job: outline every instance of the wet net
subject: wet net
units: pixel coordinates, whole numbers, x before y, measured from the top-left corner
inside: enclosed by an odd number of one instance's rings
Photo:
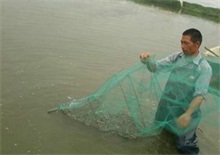
[[[185,84],[192,85],[193,82],[184,81],[185,77],[191,75],[178,75],[174,77],[170,77],[171,76],[169,72],[157,72],[153,73],[148,70],[147,66],[138,61],[132,66],[113,75],[93,93],[89,95],[76,100],[74,100],[68,103],[61,104],[55,108],[50,110],[49,113],[55,111],[62,111],[69,116],[74,119],[84,123],[87,125],[92,126],[104,131],[112,133],[116,133],[124,137],[134,138],[139,137],[159,134],[163,128],[165,128],[176,134],[181,134],[193,128],[195,128],[204,117],[213,112],[219,111],[219,79],[216,80],[216,76],[219,76],[219,72],[217,72],[212,83],[209,88],[210,91],[203,102],[201,108],[193,112],[191,124],[187,127],[181,128],[177,125],[176,120],[189,105],[190,100],[192,99],[190,94],[192,90],[186,90],[182,89],[174,90],[182,85],[169,84],[173,87],[166,87],[168,78],[172,78],[174,80],[181,80]],[[158,106],[162,99],[168,102],[163,104],[163,106]],[[176,97],[172,97],[172,95],[165,95],[171,92],[175,93]],[[213,69],[217,71],[218,67]],[[208,123],[211,125],[210,120]]]

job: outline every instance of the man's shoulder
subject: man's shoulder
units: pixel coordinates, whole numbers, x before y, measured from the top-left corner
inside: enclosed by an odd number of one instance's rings
[[[178,60],[178,59],[183,57],[184,54],[181,52],[176,52],[174,53],[173,53],[169,55],[168,55],[167,59],[168,57],[171,61],[175,61]]]
[[[211,66],[208,61],[204,58],[202,58],[202,60],[200,64],[205,67],[211,68]]]
[[[183,52],[175,52],[171,54],[174,56],[180,57],[184,56],[184,53]]]
[[[202,58],[201,63],[199,65],[201,69],[201,71],[208,72],[212,72],[212,67],[211,66],[206,59]]]

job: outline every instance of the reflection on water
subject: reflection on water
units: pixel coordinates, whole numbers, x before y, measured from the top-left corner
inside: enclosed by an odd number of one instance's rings
[[[1,83],[2,87],[1,100],[1,151],[6,154],[29,153],[39,154],[48,153],[57,153],[59,154],[70,153],[170,153],[175,152],[174,146],[167,142],[169,139],[148,138],[136,140],[130,140],[98,131],[94,129],[74,121],[59,113],[48,115],[47,110],[69,100],[87,95],[94,91],[111,75],[132,64],[138,60],[138,55],[141,51],[146,50],[154,54],[158,58],[162,57],[172,52],[179,50],[179,42],[182,31],[190,27],[196,27],[202,31],[204,36],[204,46],[212,47],[219,44],[219,38],[216,34],[220,29],[218,24],[188,16],[182,15],[160,10],[156,8],[145,7],[125,0],[86,0],[82,1],[78,0],[52,0],[48,1],[40,0],[36,1],[30,0],[2,0],[2,44]],[[206,142],[201,141],[202,145],[206,146],[201,150],[205,153],[217,152],[219,143],[213,135],[210,137],[205,137]],[[207,141],[213,143],[212,147],[206,144]]]

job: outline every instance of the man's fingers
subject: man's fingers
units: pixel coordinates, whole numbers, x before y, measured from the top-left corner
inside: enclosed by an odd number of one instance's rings
[[[140,58],[148,58],[149,56],[149,54],[145,52],[144,52],[140,54]]]

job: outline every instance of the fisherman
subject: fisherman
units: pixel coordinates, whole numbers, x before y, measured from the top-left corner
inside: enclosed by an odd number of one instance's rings
[[[163,59],[159,60],[154,60],[148,52],[144,52],[140,54],[140,59],[142,63],[147,65],[148,70],[155,72],[166,71],[170,72],[170,76],[163,91],[157,110],[155,118],[155,122],[170,122],[165,125],[164,129],[170,132],[175,134],[177,138],[177,149],[179,153],[184,154],[199,154],[199,148],[197,142],[196,129],[200,121],[201,115],[200,106],[206,95],[207,94],[210,81],[212,75],[212,71],[211,67],[205,59],[203,59],[199,51],[199,48],[202,42],[202,35],[200,31],[196,29],[192,28],[187,30],[182,33],[181,44],[182,52],[174,53]]]

